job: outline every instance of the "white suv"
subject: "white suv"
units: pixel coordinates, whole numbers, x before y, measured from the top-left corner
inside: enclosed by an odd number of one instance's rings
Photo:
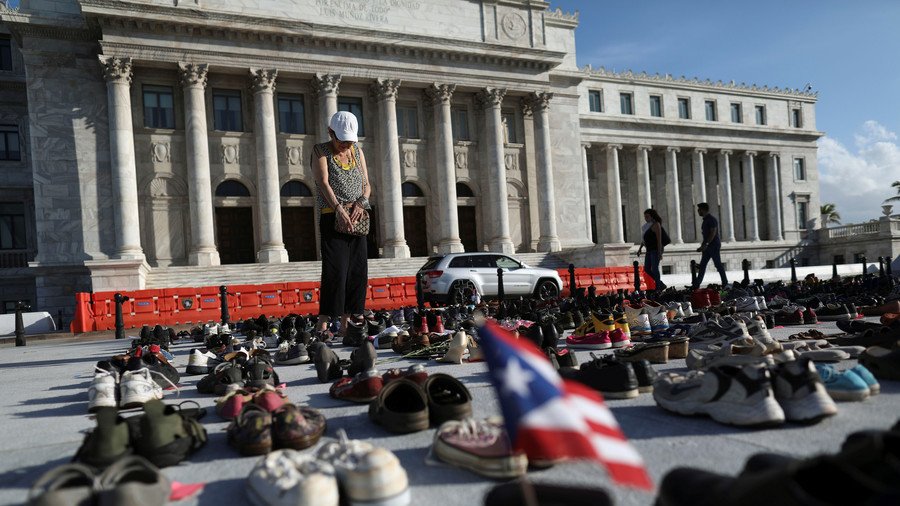
[[[423,276],[422,287],[425,301],[435,303],[470,303],[475,292],[481,296],[496,296],[498,292],[498,268],[503,270],[503,284],[505,296],[531,295],[543,300],[559,297],[562,281],[556,270],[531,267],[513,258],[499,253],[455,253],[442,256],[431,257],[419,271]]]

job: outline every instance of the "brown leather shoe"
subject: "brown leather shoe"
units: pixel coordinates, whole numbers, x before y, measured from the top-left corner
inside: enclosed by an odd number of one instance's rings
[[[425,381],[423,387],[426,394],[431,422],[438,425],[450,420],[461,420],[472,416],[472,396],[468,389],[457,379],[447,374],[439,373],[430,375]]]
[[[374,422],[384,426],[387,430],[397,433],[408,433],[426,430],[429,426],[429,410],[425,392],[417,383],[404,379],[392,381],[383,387],[378,395],[369,406],[369,416]]]
[[[274,448],[289,448],[300,450],[311,447],[318,442],[325,430],[326,423],[325,418],[318,410],[304,406],[298,406],[288,403],[275,410],[272,417],[272,437]]]

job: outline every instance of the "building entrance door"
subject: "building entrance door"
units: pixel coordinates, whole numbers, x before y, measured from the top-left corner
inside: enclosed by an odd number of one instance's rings
[[[222,264],[234,264],[255,263],[255,253],[252,208],[248,207],[217,207],[215,211],[217,239],[217,246]]]
[[[475,252],[479,251],[477,240],[476,210],[475,206],[459,206],[458,211],[459,233],[461,241],[466,252]]]
[[[429,256],[428,245],[426,221],[426,206],[403,206],[404,231],[406,240],[412,257],[422,257]]]
[[[308,261],[317,261],[315,233],[316,222],[313,207],[281,207],[283,240],[291,262]]]

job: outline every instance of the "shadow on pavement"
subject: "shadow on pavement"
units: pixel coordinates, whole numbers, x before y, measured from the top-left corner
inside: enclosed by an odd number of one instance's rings
[[[740,434],[762,430],[771,429],[771,427],[758,428],[723,425],[706,416],[695,416],[691,417],[672,414],[656,406],[624,406],[610,408],[627,438],[636,440],[688,436],[706,436]],[[778,427],[779,430],[790,429],[802,429],[807,426],[787,423]]]
[[[28,489],[38,478],[42,474],[51,469],[70,462],[71,458],[67,456],[46,462],[42,464],[18,468],[0,474],[0,483],[2,483],[4,488],[22,487]]]
[[[85,412],[88,398],[86,388],[85,390],[77,393],[64,395],[53,397],[32,398],[20,402],[21,405],[59,404],[66,403],[85,403]]]

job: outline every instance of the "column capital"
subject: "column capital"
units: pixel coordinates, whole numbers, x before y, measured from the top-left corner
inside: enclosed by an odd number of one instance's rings
[[[550,102],[555,94],[548,92],[533,92],[526,97],[530,102],[533,109],[542,112],[548,111],[550,106]]]
[[[769,151],[768,156],[773,159],[782,157],[782,153],[778,152],[770,152]]]
[[[749,157],[753,157],[757,155],[757,152],[753,151],[745,151],[745,156]]]
[[[448,84],[432,83],[425,91],[426,96],[430,99],[433,105],[438,105],[449,104],[455,91],[456,85],[454,84]]]
[[[666,150],[669,153],[679,153],[681,150],[681,148],[677,147],[667,147]]]
[[[398,79],[386,79],[378,78],[370,87],[370,95],[378,102],[382,102],[386,100],[396,100],[402,81]]]
[[[698,154],[705,154],[708,152],[707,148],[693,148],[693,153]]]
[[[133,72],[132,67],[132,59],[129,57],[122,58],[99,55],[98,58],[102,68],[104,79],[108,82],[114,82],[127,84],[131,84]]]
[[[638,145],[636,149],[639,151],[646,151],[648,152],[653,150],[653,147],[649,145],[645,145],[641,144],[643,145]]]
[[[522,97],[520,103],[522,110],[524,118],[533,118],[534,112],[534,105],[530,97]]]
[[[338,93],[339,85],[341,81],[341,74],[325,74],[319,73],[314,76],[313,81],[313,87],[316,93],[320,96],[335,95]]]
[[[203,64],[180,62],[178,63],[180,80],[182,87],[191,87],[198,86],[202,88],[205,88],[207,84],[208,72],[208,64]]]
[[[733,154],[733,151],[731,150],[723,149],[718,152],[722,155],[728,156]]]
[[[582,142],[581,145],[583,149],[589,149],[593,146],[591,145],[593,144],[589,143]]]
[[[250,87],[254,94],[259,93],[273,93],[275,90],[275,83],[278,73],[277,69],[250,68],[249,71],[251,84]]]
[[[616,144],[612,143],[606,145],[605,148],[608,152],[610,151],[614,151],[621,150],[623,146],[620,144]]]
[[[483,109],[489,109],[495,107],[500,107],[508,89],[502,88],[485,88],[476,95],[476,98]]]

